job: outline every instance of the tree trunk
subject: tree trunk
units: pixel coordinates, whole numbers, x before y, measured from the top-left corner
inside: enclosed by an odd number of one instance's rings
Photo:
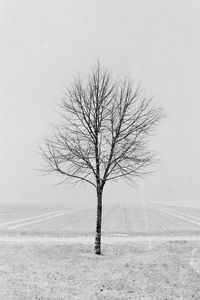
[[[97,188],[97,212],[96,229],[95,246],[95,254],[100,255],[101,253],[101,233],[102,215],[102,192],[103,192],[101,188]]]

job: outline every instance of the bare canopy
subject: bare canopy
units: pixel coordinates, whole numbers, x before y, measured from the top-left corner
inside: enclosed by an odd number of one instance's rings
[[[61,110],[61,123],[55,126],[53,136],[46,138],[41,150],[43,157],[46,162],[45,172],[55,172],[63,175],[63,182],[70,180],[76,183],[82,181],[90,184],[97,190],[97,220],[95,249],[97,254],[101,253],[100,247],[101,239],[102,195],[105,183],[112,180],[122,179],[134,182],[136,177],[141,176],[150,171],[149,166],[156,161],[154,153],[148,149],[148,137],[153,130],[158,124],[163,114],[162,108],[156,106],[152,98],[146,98],[137,86],[129,79],[119,80],[115,79],[111,73],[104,69],[98,63],[90,72],[88,76],[82,79],[78,76],[67,90],[60,106]]]

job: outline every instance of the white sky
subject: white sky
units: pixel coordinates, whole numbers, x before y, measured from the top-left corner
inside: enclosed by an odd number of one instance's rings
[[[41,0],[0,0],[0,132],[2,144],[0,150],[0,203],[7,202],[69,201],[95,199],[95,193],[87,187],[77,187],[73,189],[65,187],[56,187],[52,185],[55,181],[53,177],[39,177],[33,169],[38,167],[41,162],[37,153],[37,142],[41,140],[43,135],[49,131],[49,124],[55,121],[57,105],[65,86],[70,83],[73,75],[86,72],[97,57],[117,75],[127,74],[143,86],[147,96],[156,95],[156,99],[167,111],[168,115],[154,140],[154,149],[160,151],[161,164],[156,175],[146,178],[142,184],[145,199],[152,201],[166,201],[200,205],[199,189],[200,149],[199,131],[200,89],[200,1],[196,0],[83,0]],[[107,187],[104,200],[140,199],[141,193],[123,184],[112,184]]]

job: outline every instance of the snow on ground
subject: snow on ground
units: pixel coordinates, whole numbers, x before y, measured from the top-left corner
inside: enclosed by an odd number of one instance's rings
[[[45,244],[30,243],[20,244],[12,244],[2,243],[0,249],[0,300],[21,300],[50,299],[54,300],[79,299],[91,299],[95,300],[100,299],[110,300],[115,299],[150,299],[154,300],[169,299],[200,299],[199,274],[198,269],[199,259],[198,252],[200,248],[200,242],[191,242],[180,241],[176,242],[156,242],[152,243],[150,248],[148,243],[130,243],[115,245],[103,245],[103,256],[97,256],[93,254],[93,245]]]
[[[164,206],[154,205],[142,206],[135,203],[131,205],[124,202],[120,204],[104,205],[103,210],[103,215],[102,230],[104,234],[125,234],[132,235],[144,232],[149,233],[170,231],[177,230],[185,230],[200,231],[200,209],[196,209],[192,208],[188,209],[181,207]],[[13,230],[33,232],[50,231],[60,232],[63,231],[71,233],[89,234],[93,234],[95,229],[96,215],[96,206],[90,207],[91,206],[73,208],[65,207],[53,209],[47,206],[45,207],[36,206],[31,208],[20,206],[10,207],[2,209],[0,208],[0,230],[7,230],[8,232]]]
[[[52,300],[77,299],[154,299],[200,299],[199,277],[200,271],[200,210],[157,205],[146,206],[121,204],[105,205],[103,212],[103,231],[102,242],[103,256],[96,256],[93,251],[96,214],[96,207],[83,207],[79,208],[63,207],[18,206],[0,207],[0,300],[48,299]]]

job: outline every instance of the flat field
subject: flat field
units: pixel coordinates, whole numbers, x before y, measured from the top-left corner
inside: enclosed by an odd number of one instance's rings
[[[41,244],[33,243],[0,243],[0,300],[19,300],[46,299],[57,300],[78,299],[85,300],[105,299],[110,300],[115,299],[150,299],[154,300],[173,299],[200,299],[200,250],[200,246],[199,242],[188,242],[180,241],[178,242],[156,242],[152,243],[150,248],[148,243],[126,243],[115,245],[103,245],[103,256],[95,256],[93,253],[93,245],[87,245],[52,244],[48,243]]]
[[[103,256],[96,256],[93,252],[93,244],[96,214],[96,207],[87,205],[80,207],[66,206],[28,205],[0,205],[0,300],[48,299],[53,300],[76,299],[108,299],[150,299],[154,300],[189,299],[200,299],[200,213],[200,209],[184,207],[157,205],[141,205],[137,203],[116,204],[104,205],[103,216]],[[88,235],[85,239],[89,238],[91,242],[84,244],[82,235]],[[68,241],[65,239],[75,235],[76,243]],[[185,239],[186,234],[198,239],[191,241]],[[144,236],[146,241],[137,241],[140,235]],[[157,236],[159,241],[151,240],[150,235]],[[174,234],[175,240],[168,241],[169,236]],[[178,236],[182,235],[182,240],[178,240]]]
[[[117,235],[130,235],[158,233],[163,234],[174,231],[183,232],[200,232],[200,209],[194,208],[158,205],[142,205],[138,203],[127,203],[123,202],[114,204],[104,205],[103,210],[102,230],[104,235],[116,234]],[[46,205],[27,205],[8,205],[0,206],[0,233],[14,234],[26,232],[30,234],[40,234],[44,233],[78,235],[90,235],[94,234],[96,217],[96,206],[87,205],[80,207],[61,206],[53,207]]]

